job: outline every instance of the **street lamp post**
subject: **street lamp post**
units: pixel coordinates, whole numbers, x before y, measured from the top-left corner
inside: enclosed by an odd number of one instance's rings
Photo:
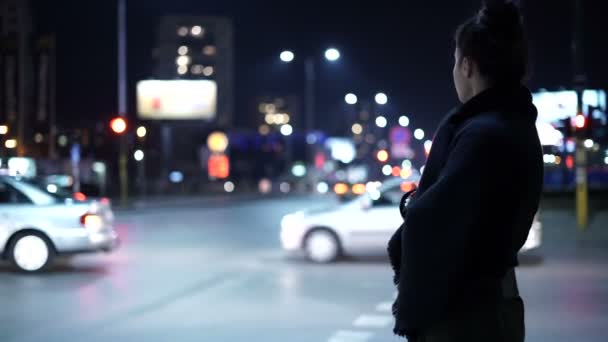
[[[127,39],[126,14],[126,0],[118,0],[118,87],[118,115],[124,118],[127,114],[127,57],[126,53],[127,47],[126,43]],[[120,194],[121,204],[125,207],[128,203],[128,168],[127,145],[126,135],[120,135],[119,170]]]

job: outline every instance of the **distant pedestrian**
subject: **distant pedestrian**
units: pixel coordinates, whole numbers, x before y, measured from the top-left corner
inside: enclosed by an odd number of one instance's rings
[[[437,130],[418,190],[403,206],[404,222],[389,243],[389,253],[395,272],[395,282],[398,286],[398,296],[393,307],[396,320],[394,332],[415,342],[519,342],[524,340],[524,313],[523,302],[518,293],[514,270],[518,263],[517,253],[525,242],[539,204],[543,178],[542,152],[535,124],[537,114],[529,90],[522,85],[527,69],[527,51],[520,9],[510,1],[487,0],[478,14],[469,19],[458,28],[455,37],[455,63],[453,73],[456,90],[462,104],[447,115]]]

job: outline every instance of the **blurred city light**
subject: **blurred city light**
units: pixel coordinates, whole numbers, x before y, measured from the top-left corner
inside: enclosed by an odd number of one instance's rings
[[[287,124],[281,126],[280,131],[282,135],[286,136],[290,136],[293,132],[293,128],[291,125]]]
[[[258,130],[261,135],[267,135],[270,131],[270,127],[267,125],[261,125]]]
[[[389,165],[384,165],[382,168],[382,173],[386,176],[390,176],[392,173],[392,167]]]
[[[341,54],[340,53],[337,49],[333,48],[330,48],[325,51],[325,58],[330,61],[336,61],[340,58]]]
[[[294,164],[291,171],[292,173],[295,177],[302,177],[306,175],[307,169],[306,171],[306,166],[302,163],[297,163],[295,164]]]
[[[400,175],[402,179],[408,179],[413,174],[413,170],[412,172],[411,168],[406,168],[401,170]]]
[[[384,105],[387,104],[388,100],[388,98],[386,94],[384,93],[377,93],[375,96],[375,102],[380,105]]]
[[[195,26],[193,26],[191,30],[191,34],[196,37],[198,37],[202,36],[204,31],[201,26],[197,25]]]
[[[388,123],[386,118],[383,116],[378,116],[375,121],[376,125],[381,128],[382,128],[386,127]]]
[[[555,163],[556,159],[556,156],[552,154],[544,154],[543,157],[544,163],[551,164]]]
[[[377,159],[381,162],[385,162],[389,159],[389,155],[388,151],[384,150],[381,150],[377,152]]]
[[[38,143],[42,143],[44,139],[44,135],[41,133],[36,133],[34,137],[35,142]]]
[[[121,117],[113,118],[110,122],[110,126],[113,132],[117,134],[123,134],[127,129],[127,124],[125,119]]]
[[[334,187],[334,192],[339,195],[343,195],[347,193],[349,190],[349,188],[347,184],[343,183],[336,183]]]
[[[141,150],[136,150],[133,155],[135,160],[138,161],[138,162],[143,160],[144,158],[144,152]]]
[[[361,195],[365,193],[366,191],[366,186],[363,184],[357,183],[359,184],[354,184],[352,187],[352,192],[357,195]]]
[[[421,140],[424,139],[425,135],[424,131],[421,129],[416,129],[414,132],[414,136],[417,140]]]
[[[291,51],[290,51],[287,50],[280,53],[280,57],[281,61],[288,63],[293,61],[295,57],[295,54]]]
[[[606,158],[605,156],[604,162],[607,166],[608,164],[608,155]]]
[[[57,193],[58,189],[58,186],[54,184],[48,184],[46,188],[46,190],[50,193]]]
[[[575,118],[575,126],[580,129],[585,127],[586,123],[586,120],[585,116],[581,114],[577,114]]]
[[[181,56],[188,54],[188,47],[184,45],[185,46],[180,46],[178,49],[178,54]]]
[[[380,199],[381,195],[380,191],[376,190],[369,192],[369,194],[370,198],[374,201],[376,201]]]
[[[402,168],[412,168],[412,163],[411,161],[406,159],[402,163]]]
[[[177,70],[178,74],[183,75],[187,73],[188,69],[188,67],[184,65],[185,66],[178,66]]]
[[[403,182],[400,187],[403,192],[406,193],[411,191],[415,189],[416,187],[416,185],[412,182]]]
[[[214,68],[211,66],[207,66],[203,68],[202,72],[204,76],[209,77],[213,75],[214,73]]]
[[[58,137],[58,141],[57,141],[59,146],[64,147],[68,144],[68,140],[67,136],[63,135],[61,135]]]
[[[176,64],[179,66],[186,66],[191,63],[191,58],[188,56],[180,56],[176,58]]]
[[[142,126],[141,126],[137,128],[136,133],[139,138],[144,138],[146,136],[147,132],[147,131],[146,127]]]
[[[334,160],[338,160],[343,163],[348,164],[352,162],[356,157],[356,148],[352,140],[344,138],[329,138],[326,142],[326,147],[331,151],[331,156]]]
[[[235,189],[235,184],[233,183],[234,182],[228,181],[224,183],[224,190],[229,193],[232,193]]]
[[[316,135],[313,133],[309,133],[308,135],[307,133],[306,140],[307,144],[312,145],[316,143],[318,139]]]
[[[584,142],[584,146],[589,149],[593,147],[594,145],[594,141],[591,139],[586,139]]]
[[[102,162],[93,162],[92,167],[93,171],[97,173],[105,173],[106,171],[106,165]]]
[[[207,56],[213,56],[217,53],[217,49],[216,46],[212,45],[208,45],[203,48],[203,54]]]
[[[198,65],[193,65],[191,69],[192,74],[199,75],[203,73],[204,67],[202,65],[196,64]]]
[[[291,188],[290,184],[286,182],[282,182],[279,187],[281,192],[284,193],[289,193],[291,189]]]
[[[8,149],[13,149],[17,147],[17,140],[15,139],[9,139],[5,141],[5,147]]]
[[[177,34],[182,37],[188,36],[189,30],[187,27],[183,26],[178,29]]]
[[[272,183],[269,179],[265,178],[264,178],[260,180],[258,186],[260,192],[264,194],[270,193],[272,190]]]
[[[399,125],[403,127],[408,127],[410,122],[409,118],[406,116],[401,116],[399,119]]]
[[[178,171],[171,171],[169,175],[169,180],[173,183],[180,183],[183,181],[184,177],[182,172]]]
[[[431,153],[430,152],[432,147],[432,141],[430,140],[426,140],[424,143],[424,148],[425,152],[427,155]]]
[[[214,153],[209,158],[207,162],[208,175],[210,179],[225,179],[229,177],[230,173],[230,160],[226,154],[222,154]]]
[[[317,192],[319,192],[321,194],[325,194],[329,191],[329,187],[327,183],[325,182],[321,182],[317,184]]]
[[[401,174],[401,168],[398,166],[394,166],[392,169],[392,173],[391,171],[392,176],[397,177],[399,177]]]
[[[358,123],[354,123],[351,129],[353,133],[354,134],[358,135],[362,134],[363,130],[363,128],[361,124]]]
[[[356,95],[352,93],[349,93],[345,95],[345,102],[350,105],[353,105],[357,103],[358,99]]]
[[[0,125],[0,135],[5,135],[7,134],[9,129],[7,125]]]
[[[425,165],[423,165],[420,169],[420,174],[422,175],[423,174],[425,169]]]
[[[207,139],[207,145],[210,151],[214,153],[224,153],[229,145],[229,141],[227,135],[222,132],[217,131],[210,134]]]

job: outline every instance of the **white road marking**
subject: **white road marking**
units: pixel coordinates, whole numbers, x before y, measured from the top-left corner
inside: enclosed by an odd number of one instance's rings
[[[392,310],[393,302],[381,302],[383,303],[379,303],[376,307],[376,311],[383,312],[392,313]]]
[[[360,315],[353,323],[353,327],[364,328],[383,328],[389,326],[393,321],[393,315]]]
[[[328,339],[328,342],[364,342],[369,340],[373,337],[373,333],[368,331],[364,331],[342,330],[338,330],[333,336]]]

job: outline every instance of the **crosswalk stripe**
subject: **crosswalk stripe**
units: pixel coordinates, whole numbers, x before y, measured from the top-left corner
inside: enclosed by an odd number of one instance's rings
[[[353,327],[368,328],[381,328],[389,326],[393,321],[392,315],[360,315],[353,323]]]

